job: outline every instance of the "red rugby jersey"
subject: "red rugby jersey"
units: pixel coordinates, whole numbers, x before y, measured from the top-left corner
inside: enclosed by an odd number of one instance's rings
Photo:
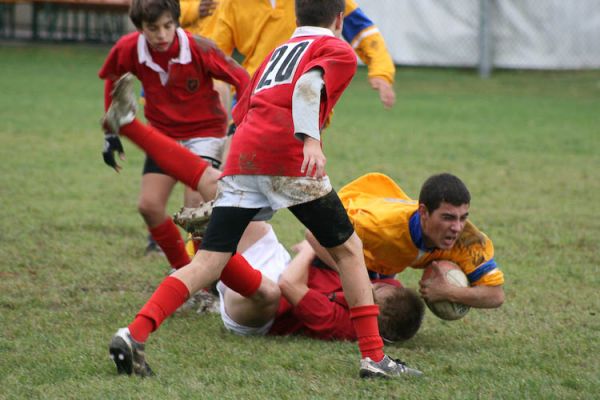
[[[237,128],[225,166],[223,175],[257,175],[302,176],[300,169],[303,159],[303,142],[295,138],[292,114],[292,96],[296,82],[302,74],[316,67],[322,69],[325,88],[321,98],[321,107],[319,117],[319,126],[323,126],[327,117],[354,75],[357,63],[356,56],[348,44],[332,35],[331,31],[324,28],[310,27],[300,27],[295,32],[291,39],[274,50],[265,60],[253,77],[249,88],[242,97],[232,112]]]
[[[178,28],[177,33],[180,48],[178,57],[170,61],[168,71],[165,71],[153,61],[144,36],[137,32],[125,35],[114,45],[99,73],[99,78],[113,81],[126,72],[132,72],[141,82],[144,90],[145,100],[144,114],[149,123],[170,137],[180,140],[196,137],[222,137],[226,133],[227,115],[221,104],[218,94],[213,88],[213,78],[225,81],[235,86],[239,97],[249,83],[249,77],[246,71],[232,59],[224,55],[210,40],[192,35]]]
[[[308,284],[309,290],[295,308],[286,299],[281,298],[276,318],[269,332],[272,335],[287,335],[296,333],[323,340],[356,340],[356,335],[350,317],[350,309],[344,297],[341,281],[338,273],[333,270],[311,266],[309,273]],[[384,282],[401,288],[399,280],[391,279],[374,280],[371,282]]]

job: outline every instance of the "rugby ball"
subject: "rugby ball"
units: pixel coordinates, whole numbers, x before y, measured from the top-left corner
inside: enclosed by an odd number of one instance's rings
[[[450,284],[460,287],[468,287],[469,285],[468,279],[461,269],[455,264],[446,260],[439,260],[437,270],[430,265],[426,267],[421,280],[424,281],[431,279],[434,274],[441,273]],[[442,319],[448,321],[461,319],[469,312],[470,308],[469,306],[448,301],[429,302],[425,301],[426,304],[433,314]]]

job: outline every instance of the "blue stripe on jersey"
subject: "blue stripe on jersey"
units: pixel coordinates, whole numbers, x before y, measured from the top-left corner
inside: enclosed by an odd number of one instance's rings
[[[486,274],[493,270],[497,268],[497,264],[493,258],[478,267],[472,272],[467,275],[467,277],[470,283],[476,282]]]
[[[345,40],[350,43],[361,31],[374,25],[374,24],[364,13],[360,8],[356,8],[353,12],[344,17],[342,34]]]
[[[372,280],[376,280],[389,279],[394,278],[395,274],[389,275],[381,274],[374,271],[368,270],[369,279]]]
[[[423,251],[429,251],[424,244],[424,240],[421,227],[420,219],[420,215],[418,211],[415,211],[413,215],[410,217],[409,224],[409,229],[411,237],[413,242],[417,248]]]

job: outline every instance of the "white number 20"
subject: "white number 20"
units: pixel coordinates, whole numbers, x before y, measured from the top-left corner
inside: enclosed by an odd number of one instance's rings
[[[298,66],[299,62],[309,45],[314,40],[308,40],[290,44],[286,44],[276,49],[273,53],[255,89],[254,93],[281,84],[290,83]]]

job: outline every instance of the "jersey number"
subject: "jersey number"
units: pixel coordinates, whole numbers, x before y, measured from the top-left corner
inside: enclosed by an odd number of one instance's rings
[[[299,62],[312,40],[308,40],[292,44],[287,44],[280,47],[275,50],[272,55],[255,90],[255,93],[268,88],[281,84],[290,83],[298,66]]]

